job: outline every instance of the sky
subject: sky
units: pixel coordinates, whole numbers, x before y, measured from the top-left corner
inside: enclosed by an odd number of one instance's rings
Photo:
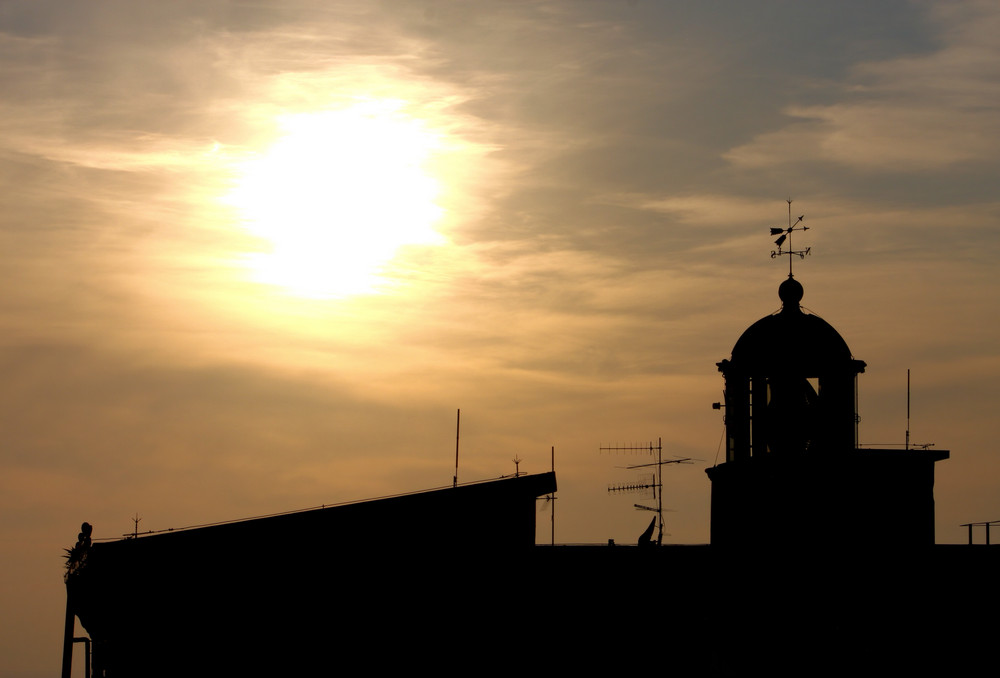
[[[668,543],[707,543],[709,536],[709,466],[720,460],[722,379],[716,368],[748,325],[775,310],[788,263],[772,259],[768,227],[786,225],[789,205],[811,230],[794,237],[812,255],[795,263],[805,308],[829,321],[868,368],[860,380],[860,442],[875,446],[904,443],[907,369],[911,370],[911,441],[952,451],[936,470],[937,541],[965,542],[964,522],[1000,519],[999,427],[993,408],[1000,402],[1000,199],[1000,6],[993,2],[594,1],[508,2],[131,1],[3,0],[0,4],[0,208],[1,541],[0,676],[52,676],[60,660],[64,594],[61,557],[86,519],[101,539],[139,531],[172,528],[450,485],[454,471],[456,409],[461,408],[460,481],[475,480],[549,469],[552,447],[559,484],[556,541],[634,543],[651,516],[632,508],[647,497],[608,495],[607,485],[636,478],[621,466],[648,461],[648,455],[601,452],[600,447],[663,441],[664,454],[697,460],[665,470]],[[539,514],[539,542],[548,540],[550,513]]]

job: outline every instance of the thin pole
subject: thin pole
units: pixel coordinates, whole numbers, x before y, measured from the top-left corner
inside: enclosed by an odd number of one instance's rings
[[[907,372],[907,422],[905,438],[905,449],[909,450],[910,430],[910,370],[908,367]]]
[[[456,429],[456,448],[455,471],[453,478],[453,487],[457,487],[457,483],[459,462],[459,447],[460,425],[460,409],[457,410]]]
[[[80,642],[84,644],[84,678],[91,678],[91,639],[88,637],[79,637],[74,639],[74,643]]]
[[[659,532],[657,541],[657,545],[661,547],[664,528],[662,502],[663,494],[662,471],[663,466],[662,461],[662,438],[658,436],[657,457],[657,465],[658,483],[660,491],[658,498],[658,506]]]
[[[67,598],[64,628],[64,636],[61,678],[70,678],[72,674],[73,639],[75,634],[75,609],[73,603],[73,595],[67,585]]]
[[[554,493],[552,493],[550,502],[552,514],[551,517],[551,545],[554,545],[555,513],[555,501]],[[554,474],[554,445],[551,448],[551,465],[552,471]]]

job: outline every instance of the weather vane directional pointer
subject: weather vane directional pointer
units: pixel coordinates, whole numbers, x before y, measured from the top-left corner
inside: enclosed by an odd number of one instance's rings
[[[810,229],[805,225],[799,226],[804,219],[804,215],[799,216],[797,220],[793,223],[791,219],[791,206],[793,202],[791,198],[787,199],[788,207],[788,224],[787,228],[775,227],[770,228],[770,235],[781,235],[774,241],[777,246],[777,250],[771,250],[771,257],[772,259],[782,256],[789,256],[789,277],[793,277],[792,268],[793,257],[796,255],[802,259],[811,253],[811,247],[804,250],[793,250],[791,243],[791,234],[796,231],[805,231]],[[781,249],[787,240],[788,249]]]

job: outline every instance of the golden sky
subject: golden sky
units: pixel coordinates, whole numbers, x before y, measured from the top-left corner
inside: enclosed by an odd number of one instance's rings
[[[862,444],[902,444],[906,427],[906,369],[912,369],[912,440],[952,450],[952,459],[937,465],[938,541],[964,542],[963,522],[1000,519],[997,405],[1000,387],[998,150],[1000,143],[1000,6],[993,2],[711,2],[193,1],[9,0],[0,4],[0,267],[5,283],[0,302],[3,426],[0,483],[4,561],[0,586],[2,676],[51,675],[58,669],[64,599],[60,554],[87,519],[98,537],[119,537],[141,515],[140,529],[162,529],[446,485],[453,475],[456,408],[462,408],[462,481],[525,471],[547,471],[553,445],[560,487],[556,539],[565,542],[634,542],[650,516],[632,510],[636,497],[608,497],[607,484],[634,478],[617,467],[647,459],[600,454],[599,446],[663,440],[667,453],[701,460],[666,471],[669,542],[707,542],[710,485],[702,469],[716,461],[722,432],[719,362],[750,323],[776,310],[786,263],[772,260],[768,227],[786,224],[788,196],[811,230],[794,238],[813,255],[795,264],[807,308],[833,324],[868,367],[860,382]],[[547,514],[540,517],[539,539],[548,538]]]

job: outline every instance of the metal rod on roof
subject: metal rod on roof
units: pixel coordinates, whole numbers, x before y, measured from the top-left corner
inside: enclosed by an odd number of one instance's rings
[[[551,517],[551,545],[554,545],[555,517],[555,505],[554,498],[555,500],[554,492],[550,494],[551,499],[550,501],[552,514]],[[551,448],[551,469],[554,475],[554,445]]]
[[[910,370],[908,367],[907,372],[907,421],[905,439],[905,449],[909,450],[910,430]]]
[[[453,487],[457,487],[458,470],[459,462],[459,447],[460,425],[460,409],[457,409],[456,432],[456,450],[455,471],[453,479]]]

